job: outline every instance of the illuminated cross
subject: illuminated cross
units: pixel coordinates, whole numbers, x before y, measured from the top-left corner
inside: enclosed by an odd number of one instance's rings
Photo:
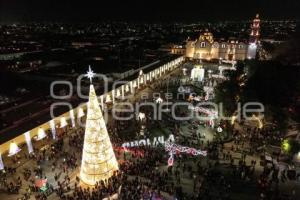
[[[92,71],[90,65],[89,67],[89,71],[86,72],[88,73],[84,76],[90,79],[90,83],[92,83],[92,78],[97,74]]]

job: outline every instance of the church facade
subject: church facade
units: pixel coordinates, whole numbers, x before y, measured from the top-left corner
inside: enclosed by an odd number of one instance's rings
[[[236,40],[220,41],[215,41],[212,33],[207,31],[201,34],[197,40],[193,41],[187,41],[186,48],[186,57],[192,59],[202,59],[206,60],[217,59],[231,60],[232,61],[237,60],[254,59],[256,56],[257,46],[259,41],[259,37],[260,23],[259,16],[257,15],[252,24],[250,37],[248,42],[244,42]]]

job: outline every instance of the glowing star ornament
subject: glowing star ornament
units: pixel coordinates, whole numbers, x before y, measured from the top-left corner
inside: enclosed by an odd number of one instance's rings
[[[82,182],[87,185],[94,186],[98,182],[109,178],[119,169],[118,164],[112,146],[107,130],[105,122],[99,104],[93,85],[91,83],[90,87],[89,98],[87,105],[87,116],[86,121],[84,141],[80,173],[80,178]]]
[[[90,65],[89,67],[89,71],[86,72],[88,73],[84,76],[90,79],[90,83],[92,83],[92,80],[96,74],[97,73],[95,73],[92,71]]]

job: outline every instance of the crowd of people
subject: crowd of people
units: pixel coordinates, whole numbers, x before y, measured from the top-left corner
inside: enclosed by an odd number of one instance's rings
[[[253,152],[243,153],[240,159],[233,158],[232,153],[239,152],[248,140],[253,145],[261,142],[263,137],[267,137],[266,141],[277,140],[277,136],[272,135],[274,131],[266,129],[261,130],[257,129],[245,130],[250,134],[243,134],[236,129],[233,133],[233,146],[226,150],[221,140],[205,142],[201,141],[193,142],[197,137],[196,130],[198,126],[206,126],[205,123],[196,123],[192,121],[187,121],[191,126],[191,130],[193,140],[180,134],[180,125],[165,113],[162,120],[153,120],[153,112],[145,106],[141,111],[146,114],[148,120],[144,124],[149,129],[167,129],[174,134],[178,144],[207,150],[209,154],[206,158],[193,156],[177,152],[174,156],[175,161],[173,165],[168,166],[169,155],[161,144],[155,147],[147,146],[134,147],[125,149],[121,147],[122,142],[132,141],[132,137],[147,137],[133,134],[121,134],[125,132],[137,132],[142,123],[135,118],[129,121],[122,121],[114,120],[108,124],[107,128],[110,133],[116,156],[119,162],[119,168],[110,179],[98,182],[94,187],[89,187],[81,183],[78,176],[84,137],[84,128],[77,128],[65,127],[65,134],[60,136],[48,147],[26,156],[29,161],[35,163],[30,167],[22,167],[21,177],[16,168],[10,167],[5,169],[5,173],[1,173],[0,180],[1,189],[8,193],[19,193],[22,187],[22,199],[29,199],[33,194],[37,200],[46,200],[49,195],[54,195],[61,200],[80,200],[119,199],[126,200],[151,199],[162,200],[166,198],[182,200],[194,200],[201,199],[206,200],[217,199],[230,200],[232,194],[233,180],[248,182],[258,181],[259,199],[267,199],[270,195],[269,185],[275,185],[275,195],[279,194],[278,188],[277,169],[273,168],[264,168],[264,172],[256,179],[255,170],[257,165],[256,160],[251,160],[250,164],[246,162],[246,157]],[[230,165],[230,178],[221,168],[221,162]],[[154,90],[159,90],[165,87],[169,87],[170,80],[155,86]],[[41,187],[37,185],[37,180],[46,180],[45,184],[46,192],[41,190]],[[176,109],[176,113],[181,116],[187,116],[187,109]],[[176,76],[171,83],[177,87],[180,83]],[[124,117],[125,114],[119,113],[117,114]],[[269,178],[271,173],[273,178]],[[190,184],[187,188],[186,183]]]

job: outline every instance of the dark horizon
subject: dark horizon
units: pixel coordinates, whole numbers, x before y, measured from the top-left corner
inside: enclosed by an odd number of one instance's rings
[[[40,1],[34,0],[30,1],[22,0],[0,0],[0,23],[29,22],[96,22],[112,20],[113,21],[153,22],[189,22],[206,21],[210,22],[228,20],[249,20],[253,19],[257,12],[260,14],[262,19],[270,20],[289,19],[300,19],[299,11],[300,9],[300,4],[298,0],[287,0],[283,1],[277,0],[261,2],[257,0],[242,2],[237,0],[225,1],[218,0],[207,2],[194,1],[192,2],[178,2],[167,0],[160,2],[158,0],[144,1],[131,0],[126,2],[122,1],[112,0],[108,2],[94,1],[87,0],[81,3],[69,0],[62,2],[55,0],[44,0]]]

